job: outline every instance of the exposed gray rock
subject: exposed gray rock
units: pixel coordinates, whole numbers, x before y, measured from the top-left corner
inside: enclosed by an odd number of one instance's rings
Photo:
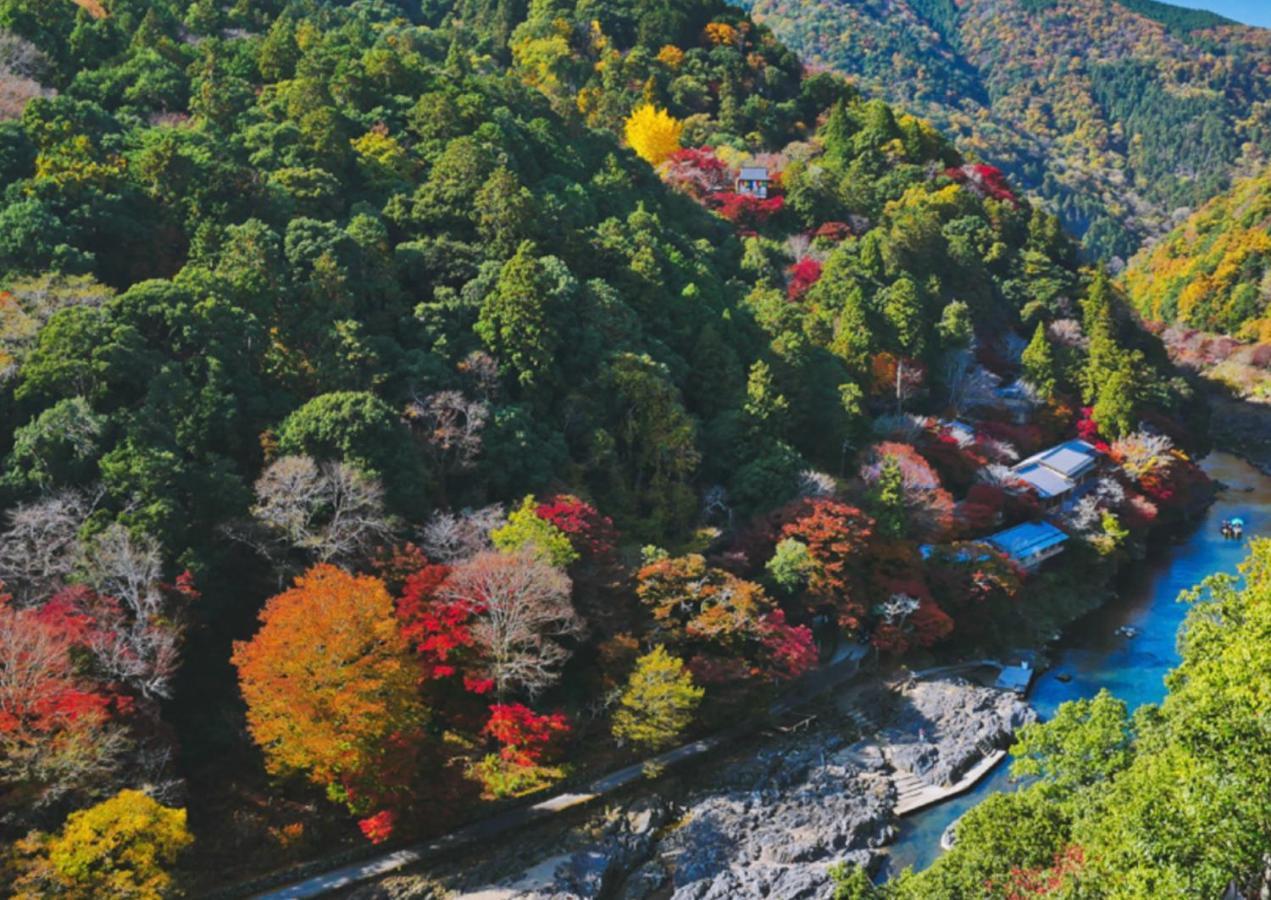
[[[600,841],[572,855],[568,862],[555,872],[554,896],[591,898],[612,892],[630,872],[636,869],[649,858],[655,839],[656,830],[667,820],[667,806],[655,797],[637,801],[612,823]]]
[[[885,741],[887,757],[893,766],[912,773],[932,785],[948,785],[957,781],[989,752],[1008,745],[1015,730],[1036,719],[1036,714],[1024,700],[1012,693],[974,685],[959,677],[909,683],[903,688],[888,727],[880,736]]]
[[[765,750],[736,772],[737,787],[701,797],[688,808],[683,825],[670,833],[659,845],[659,854],[673,871],[674,900],[722,900],[726,898],[827,898],[834,892],[825,871],[832,863],[847,859],[869,866],[891,827],[895,792],[880,755],[863,744],[847,746],[837,734],[813,734],[796,746]]]
[[[617,900],[644,900],[664,885],[669,877],[667,872],[660,862],[652,860],[643,865],[627,877],[617,895]]]

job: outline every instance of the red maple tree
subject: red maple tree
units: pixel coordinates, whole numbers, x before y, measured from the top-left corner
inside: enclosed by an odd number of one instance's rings
[[[496,704],[490,706],[490,718],[482,733],[498,742],[501,746],[499,754],[502,759],[515,765],[527,767],[537,765],[559,739],[569,733],[570,727],[567,718],[562,714],[540,714],[520,703]]]
[[[849,629],[858,628],[867,612],[860,572],[873,534],[874,521],[858,508],[835,500],[817,499],[798,502],[800,515],[781,529],[781,537],[796,539],[807,545],[816,565],[809,578],[807,592],[812,600],[831,609],[842,626]]]
[[[575,550],[584,556],[593,559],[598,559],[613,553],[617,543],[617,533],[610,518],[599,513],[595,507],[573,495],[562,494],[553,496],[536,507],[535,512],[538,517],[554,525],[568,536]]]

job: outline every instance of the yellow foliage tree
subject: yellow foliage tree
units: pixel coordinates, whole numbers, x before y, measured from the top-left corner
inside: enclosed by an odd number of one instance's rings
[[[31,900],[52,895],[85,900],[107,897],[117,900],[159,900],[172,894],[173,880],[168,870],[193,839],[187,831],[185,810],[164,806],[138,790],[123,790],[107,801],[70,815],[60,833],[50,837],[36,835],[19,842],[18,851],[30,854],[24,873],[15,880],[13,898]]]
[[[719,46],[735,46],[738,42],[738,33],[736,29],[726,23],[712,22],[705,27],[705,36],[712,45]]]
[[[683,61],[684,57],[684,53],[678,46],[671,44],[667,44],[660,49],[656,57],[659,62],[671,69],[677,69]]]
[[[681,148],[680,137],[684,123],[669,114],[667,110],[645,103],[634,110],[626,120],[625,135],[628,144],[639,156],[655,167]]]
[[[669,655],[663,646],[659,646],[638,660],[613,719],[612,732],[619,741],[650,749],[662,749],[671,745],[682,731],[691,723],[694,712],[704,695],[704,690],[694,685],[690,674],[681,660]]]

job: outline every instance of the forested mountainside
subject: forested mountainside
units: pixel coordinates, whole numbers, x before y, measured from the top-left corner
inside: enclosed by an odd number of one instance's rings
[[[164,0],[0,0],[6,120],[0,123],[0,581],[0,669],[23,677],[0,680],[0,828],[7,843],[5,878],[19,896],[171,893],[176,858],[201,887],[343,842],[436,830],[563,777],[569,765],[591,771],[728,720],[816,662],[812,628],[829,624],[892,654],[943,643],[977,647],[1056,628],[1074,591],[1062,574],[1043,574],[1023,593],[1019,569],[987,545],[921,554],[919,544],[971,541],[1038,513],[1006,464],[1077,432],[1126,465],[1067,522],[1083,573],[1139,551],[1148,528],[1185,508],[1200,477],[1182,452],[1195,406],[1155,340],[1137,329],[1105,274],[1078,268],[1076,245],[992,167],[967,163],[931,126],[824,73],[812,74],[768,30],[721,3],[462,3]],[[940,417],[975,414],[975,435],[954,440]]]
[[[1026,191],[1044,199],[1093,257],[1128,259],[1146,238],[1158,236],[1177,223],[1177,210],[1195,207],[1226,188],[1234,177],[1256,173],[1271,151],[1271,31],[1238,25],[1213,14],[1140,0],[853,0],[748,0],[743,4],[809,62],[853,75],[865,93],[887,98],[934,122],[964,152],[1003,168]]]
[[[1133,306],[1146,318],[1260,342],[1271,341],[1271,189],[1271,168],[1237,183],[1230,190],[1212,199],[1176,228],[1134,258],[1124,274],[1123,283]]]

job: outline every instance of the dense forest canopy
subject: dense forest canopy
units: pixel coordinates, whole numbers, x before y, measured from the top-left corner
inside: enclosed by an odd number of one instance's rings
[[[1268,319],[1271,302],[1271,168],[1237,183],[1232,189],[1208,202],[1184,222],[1133,259],[1123,278],[1129,299],[1146,319],[1180,324],[1207,331],[1224,333],[1259,342],[1271,341],[1271,323]]]
[[[928,123],[803,64],[765,28],[720,2],[244,2],[0,0],[5,101],[0,131],[0,580],[0,665],[31,676],[0,698],[0,736],[14,765],[0,771],[0,828],[15,841],[7,872],[26,892],[92,892],[123,878],[159,896],[192,831],[203,880],[360,835],[376,842],[461,821],[488,800],[522,795],[621,753],[667,745],[690,727],[710,728],[817,663],[813,629],[849,632],[887,654],[954,641],[970,648],[1055,628],[1074,584],[1046,574],[1024,595],[1017,565],[977,542],[995,528],[1038,516],[1037,500],[1012,481],[1008,463],[1078,433],[1122,466],[1066,523],[1091,567],[1139,553],[1151,526],[1184,510],[1201,478],[1181,449],[1195,442],[1197,405],[1156,341],[1137,328],[1105,271],[1084,269],[1057,219],[1022,199],[1000,170],[968,161]],[[976,439],[954,441],[943,419],[976,413]],[[127,846],[149,863],[116,873],[111,848]]]
[[[1093,259],[1127,259],[1145,241],[1176,225],[1176,210],[1195,207],[1226,188],[1234,177],[1258,171],[1271,153],[1271,131],[1266,112],[1271,83],[1266,61],[1271,51],[1271,31],[1238,25],[1213,14],[1145,0],[975,0],[958,4],[936,0],[791,3],[780,0],[755,0],[744,5],[810,61],[856,77],[863,91],[911,107],[950,134],[963,152],[1005,169],[1022,187],[1052,208]]]

